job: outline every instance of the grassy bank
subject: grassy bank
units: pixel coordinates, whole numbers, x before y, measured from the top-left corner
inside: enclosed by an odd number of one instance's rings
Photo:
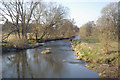
[[[72,48],[75,52],[74,54],[76,57],[76,59],[81,60],[79,59],[92,63],[107,64],[112,66],[116,66],[117,68],[118,64],[118,43],[116,42],[111,42],[111,46],[110,50],[109,48],[110,52],[109,54],[104,54],[104,52],[101,43],[100,45],[100,41],[96,38],[92,37],[88,37],[88,38],[77,39],[72,41],[71,44],[72,44]],[[90,68],[91,66],[88,68],[91,69],[93,68]],[[97,69],[96,67],[99,67],[97,66],[94,67]]]

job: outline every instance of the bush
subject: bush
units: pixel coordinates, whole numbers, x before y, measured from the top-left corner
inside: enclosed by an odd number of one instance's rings
[[[27,41],[27,39],[23,38],[22,39],[16,38],[12,38],[10,41],[10,42],[14,48],[24,48]]]

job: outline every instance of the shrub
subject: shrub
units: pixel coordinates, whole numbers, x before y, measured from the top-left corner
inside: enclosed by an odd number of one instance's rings
[[[106,60],[105,58],[105,63],[108,64],[112,61],[110,60],[112,59],[108,58]]]
[[[9,42],[11,43],[14,48],[24,48],[27,41],[27,39],[23,38],[22,39],[16,38],[12,38]]]

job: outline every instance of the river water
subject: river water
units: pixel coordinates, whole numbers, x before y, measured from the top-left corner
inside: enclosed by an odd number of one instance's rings
[[[74,52],[71,48],[70,42],[66,40],[59,40],[55,41],[52,41],[44,43],[44,45],[37,48],[24,50],[24,51],[17,52],[3,53],[2,58],[2,77],[5,78],[97,78],[99,77],[97,72],[90,70],[89,70],[84,66],[89,63],[87,63],[81,60],[75,60],[75,58],[77,57],[73,56]],[[51,49],[51,53],[49,54],[41,54],[41,51],[47,49],[45,48],[49,48]]]

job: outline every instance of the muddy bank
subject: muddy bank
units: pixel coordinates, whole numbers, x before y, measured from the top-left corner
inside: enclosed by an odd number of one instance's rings
[[[86,67],[91,70],[98,72],[100,77],[105,78],[120,78],[120,73],[118,71],[118,67],[113,66],[106,64],[99,64],[95,63],[97,64],[87,64]]]
[[[24,50],[29,49],[36,48],[40,46],[43,46],[43,43],[34,43],[30,44],[25,44],[23,48],[18,48],[11,46],[2,46],[2,53],[11,52]]]
[[[2,53],[11,52],[15,51],[19,51],[23,50],[36,48],[40,46],[44,46],[42,45],[46,42],[60,40],[70,40],[70,41],[76,36],[73,36],[69,38],[60,38],[54,39],[42,40],[43,41],[38,40],[36,43],[35,40],[31,43],[29,44],[25,44],[23,48],[19,48],[12,46],[7,46],[9,45],[3,46],[2,44]],[[8,42],[4,42],[2,43],[6,43]]]

